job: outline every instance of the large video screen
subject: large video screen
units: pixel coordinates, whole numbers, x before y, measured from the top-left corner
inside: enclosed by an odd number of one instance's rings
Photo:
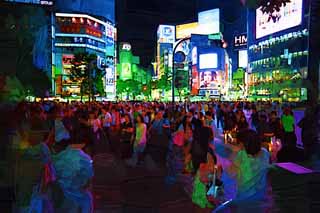
[[[199,25],[197,34],[209,35],[212,34],[219,33],[220,31],[220,9],[211,9],[213,10],[204,11],[199,13],[198,15],[198,19]]]
[[[272,17],[268,14],[262,12],[260,7],[256,11],[256,38],[258,39],[263,37],[283,30],[300,25],[302,21],[302,13],[303,0],[291,0],[291,2],[287,3],[285,7],[282,6],[279,12],[274,12]]]
[[[209,53],[207,54],[201,54],[199,57],[199,68],[202,69],[214,69],[218,67],[218,57],[217,53]]]

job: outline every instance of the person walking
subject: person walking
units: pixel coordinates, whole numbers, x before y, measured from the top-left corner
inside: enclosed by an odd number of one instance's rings
[[[135,129],[135,135],[133,143],[133,154],[132,158],[128,161],[127,161],[129,165],[134,167],[137,163],[141,162],[143,155],[144,150],[146,145],[147,139],[146,135],[147,133],[147,129],[146,125],[143,121],[143,118],[141,114],[138,114],[136,118]]]
[[[284,130],[283,145],[286,146],[295,147],[296,145],[297,137],[296,139],[295,128],[295,120],[293,114],[288,106],[287,108],[284,108],[284,113],[281,118],[281,121],[283,125]]]

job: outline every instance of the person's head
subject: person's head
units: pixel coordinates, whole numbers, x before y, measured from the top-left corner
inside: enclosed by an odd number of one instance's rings
[[[130,118],[129,114],[125,114],[124,117],[125,122],[128,123],[130,122]]]
[[[137,124],[143,123],[144,120],[142,115],[140,114],[138,114],[136,118],[136,123],[139,123]]]
[[[156,116],[156,120],[157,118],[159,120],[163,118],[163,114],[162,111],[158,111],[160,112],[157,112]]]
[[[242,122],[246,122],[246,119],[244,115],[243,114],[240,118],[241,123]]]
[[[260,121],[262,122],[266,122],[267,120],[267,116],[265,114],[261,114],[260,117]]]
[[[95,112],[93,111],[92,110],[89,114],[89,119],[94,119],[95,117]]]
[[[270,114],[270,120],[275,120],[277,117],[277,112],[276,111],[272,111]]]
[[[238,141],[242,144],[245,149],[246,153],[253,156],[259,153],[261,149],[261,143],[259,139],[258,134],[253,130],[249,129],[245,129],[245,130],[240,131],[237,136]]]
[[[210,71],[206,71],[205,73],[204,71],[204,81],[209,82],[211,82],[212,77],[212,73]]]
[[[291,112],[289,107],[285,107],[284,110],[284,114],[286,115],[290,115]]]

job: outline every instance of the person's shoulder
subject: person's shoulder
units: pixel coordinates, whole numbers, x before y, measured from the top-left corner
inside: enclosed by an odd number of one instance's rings
[[[261,148],[261,152],[263,156],[269,158],[270,154],[268,150],[265,148]]]

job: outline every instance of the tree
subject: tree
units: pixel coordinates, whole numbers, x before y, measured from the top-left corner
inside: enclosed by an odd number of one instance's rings
[[[41,28],[46,26],[48,22],[48,18],[45,14],[44,10],[40,8],[33,7],[27,6],[20,6],[12,10],[8,14],[5,18],[5,27],[8,37],[13,40],[16,46],[15,57],[16,55],[16,69],[12,69],[9,74],[16,74],[13,72],[19,71],[24,69],[24,64],[26,60],[29,60],[29,56],[33,54],[33,49],[37,34]],[[32,64],[32,60],[28,62]]]
[[[46,67],[37,68],[34,64],[34,56],[39,56],[39,48],[35,48],[35,44],[48,44],[48,42],[43,42],[45,40],[42,36],[42,43],[38,39],[39,34],[48,30],[47,25],[50,19],[46,14],[44,9],[38,7],[19,5],[19,7],[5,6],[0,9],[1,17],[4,21],[2,33],[3,39],[8,45],[1,51],[2,61],[2,70],[0,71],[4,76],[8,76],[10,77],[5,79],[13,79],[20,82],[20,87],[23,91],[22,95],[27,94],[26,90],[33,91],[30,95],[34,95],[40,97],[44,97],[45,91],[49,90],[51,83],[49,79],[49,75],[48,63]],[[40,49],[49,54],[41,54],[42,59],[49,56],[50,49],[46,46]],[[7,81],[6,84],[10,84]]]
[[[83,53],[76,53],[74,57],[71,62],[70,77],[72,81],[77,81],[80,85],[81,101],[84,94],[89,96],[89,101],[94,98],[94,96],[98,94],[100,95],[104,95],[103,81],[102,79],[105,74],[104,70],[99,69],[97,65],[97,55],[85,52]]]
[[[281,7],[286,5],[286,4],[291,2],[291,0],[241,0],[242,3],[248,7],[254,9],[261,7],[262,12],[265,13],[269,14],[272,18],[273,17],[273,13],[277,11],[278,12],[279,12]]]

